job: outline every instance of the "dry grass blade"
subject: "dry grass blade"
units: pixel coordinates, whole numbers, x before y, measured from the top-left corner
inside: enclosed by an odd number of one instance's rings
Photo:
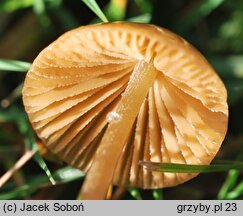
[[[7,171],[4,175],[0,177],[0,188],[11,178],[16,171],[17,171],[24,165],[33,157],[36,152],[33,150],[27,150],[15,164],[12,168]]]

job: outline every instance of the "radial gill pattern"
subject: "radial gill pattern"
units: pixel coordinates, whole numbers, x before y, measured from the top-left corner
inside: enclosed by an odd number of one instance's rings
[[[140,109],[128,135],[113,176],[113,183],[117,185],[134,186],[144,188],[170,187],[191,179],[195,174],[170,173],[150,172],[139,165],[138,161],[148,161],[166,163],[197,164],[209,164],[216,154],[224,138],[227,129],[228,111],[226,100],[227,94],[223,83],[202,55],[183,39],[167,30],[152,25],[125,23],[110,23],[83,27],[67,32],[43,50],[35,60],[26,78],[23,91],[23,101],[31,123],[38,136],[50,151],[69,164],[86,172],[88,171],[107,128],[112,121],[119,121],[121,116],[116,112],[116,108],[121,100],[135,66],[141,61],[152,62],[157,74]]]

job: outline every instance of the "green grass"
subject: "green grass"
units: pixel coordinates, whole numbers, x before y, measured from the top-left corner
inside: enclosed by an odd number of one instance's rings
[[[217,198],[220,199],[227,199],[229,193],[232,191],[236,184],[238,177],[239,179],[240,171],[236,170],[230,170],[226,179],[224,183],[219,191]]]
[[[134,199],[138,200],[142,200],[142,197],[139,189],[133,188],[127,190],[129,191],[129,192]]]
[[[13,60],[5,59],[0,59],[0,71],[8,71],[21,72],[25,72],[30,69],[31,64],[27,62]]]
[[[108,22],[108,20],[98,5],[95,0],[82,0],[90,9],[91,10],[104,22]]]
[[[29,177],[27,183],[19,187],[15,187],[15,186],[10,184],[6,184],[4,188],[2,190],[6,189],[6,192],[0,192],[0,200],[7,199],[18,199],[23,198],[30,195],[36,191],[37,190],[43,187],[50,186],[49,179],[47,176],[43,175],[39,175],[37,176]],[[58,170],[53,173],[53,178],[57,185],[58,184],[62,184],[70,182],[75,180],[79,180],[83,178],[84,174],[79,170],[73,168],[67,167],[65,167]]]
[[[162,163],[144,162],[140,162],[140,165],[149,170],[150,171],[164,172],[177,173],[207,173],[226,172],[232,170],[243,170],[243,162],[231,161],[217,161],[217,164],[205,165],[188,165],[172,163]]]

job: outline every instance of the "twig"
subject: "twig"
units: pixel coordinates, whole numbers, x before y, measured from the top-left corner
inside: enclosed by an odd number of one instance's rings
[[[18,170],[30,160],[36,152],[36,150],[29,150],[27,151],[26,151],[24,155],[16,162],[14,166],[7,171],[1,178],[0,176],[0,188],[12,177],[14,173]]]

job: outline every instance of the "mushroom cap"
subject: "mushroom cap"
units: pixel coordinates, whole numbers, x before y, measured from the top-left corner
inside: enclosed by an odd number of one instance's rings
[[[23,100],[25,108],[31,123],[38,136],[49,150],[70,165],[87,172],[91,165],[96,152],[110,122],[120,118],[114,111],[125,90],[134,67],[138,61],[151,61],[158,73],[141,107],[117,164],[112,184],[145,188],[155,188],[170,187],[185,182],[197,174],[150,172],[139,165],[139,161],[147,161],[165,163],[196,164],[209,164],[217,153],[226,134],[228,118],[227,93],[224,85],[214,70],[200,53],[181,37],[165,29],[153,25],[121,22],[85,26],[72,30],[64,34],[42,51],[34,61],[26,77],[23,90]]]

